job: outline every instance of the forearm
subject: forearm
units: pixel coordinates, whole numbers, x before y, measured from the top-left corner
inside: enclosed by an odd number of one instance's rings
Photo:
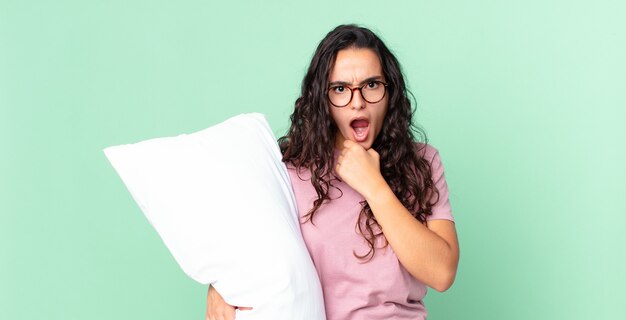
[[[373,191],[370,196],[365,197],[387,240],[401,263],[412,276],[439,291],[444,291],[451,285],[455,277],[458,261],[458,249],[456,241],[450,243],[416,219],[401,203],[386,183],[381,183]]]

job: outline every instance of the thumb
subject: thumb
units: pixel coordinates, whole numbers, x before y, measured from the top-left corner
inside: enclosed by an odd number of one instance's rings
[[[369,155],[378,159],[379,155],[373,148],[368,149],[367,151]]]

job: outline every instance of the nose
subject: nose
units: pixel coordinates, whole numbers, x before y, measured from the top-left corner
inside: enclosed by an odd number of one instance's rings
[[[360,88],[355,88],[353,91],[352,99],[350,103],[351,108],[354,109],[361,109],[365,107],[365,101],[363,98],[362,93]]]

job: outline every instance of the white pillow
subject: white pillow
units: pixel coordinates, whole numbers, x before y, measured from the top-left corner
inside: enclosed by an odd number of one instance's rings
[[[145,215],[185,273],[202,284],[211,283],[230,305],[253,307],[251,311],[238,311],[236,319],[304,319],[319,320],[325,318],[321,286],[315,269],[301,236],[294,197],[288,174],[275,138],[263,114],[242,114],[219,124],[195,133],[148,140],[137,143],[106,148],[104,152]]]

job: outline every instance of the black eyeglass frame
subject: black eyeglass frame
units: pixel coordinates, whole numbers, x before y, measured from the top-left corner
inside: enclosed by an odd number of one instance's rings
[[[350,104],[354,95],[354,90],[358,90],[361,96],[366,102],[371,103],[377,103],[383,100],[386,95],[387,88],[389,85],[382,81],[376,80],[374,81],[370,81],[358,87],[351,88],[351,87],[344,85],[337,85],[329,87],[327,91],[327,97],[330,103],[335,107],[341,108],[345,107]],[[382,96],[379,100],[375,101],[370,101],[365,98],[361,90],[366,86],[371,83],[375,83],[382,84],[384,91]],[[330,93],[332,89],[338,87],[343,87],[349,89],[351,93],[350,98],[345,105],[337,105],[333,103],[330,97]]]

